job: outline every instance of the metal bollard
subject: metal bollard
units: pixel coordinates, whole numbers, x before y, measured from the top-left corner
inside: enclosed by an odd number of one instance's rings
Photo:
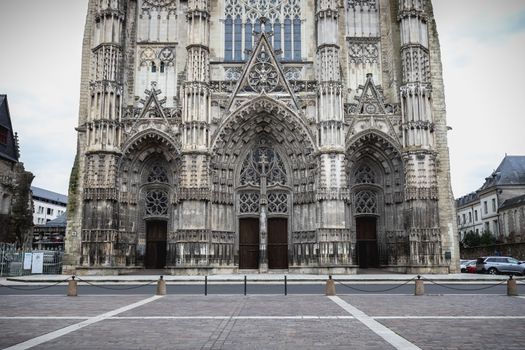
[[[421,296],[425,294],[424,287],[424,281],[422,280],[420,275],[418,275],[417,278],[418,278],[415,282],[415,295],[417,296]]]
[[[69,282],[68,280],[68,285],[67,296],[77,296],[77,281],[75,280],[75,276],[72,276],[72,278]]]
[[[519,294],[518,295],[517,283],[515,279],[514,280],[511,274],[507,282],[507,295],[510,296],[518,296]]]
[[[206,275],[205,278],[205,284],[204,295],[207,296],[208,292],[208,280]]]
[[[287,287],[287,277],[285,274],[284,279],[284,295],[286,296],[288,294]]]
[[[244,279],[244,294],[246,297],[247,291],[247,277],[245,274]]]
[[[334,280],[333,280],[331,275],[329,275],[329,278],[326,283],[325,294],[327,296],[335,296],[336,294],[336,292]]]
[[[164,280],[162,275],[161,275],[159,280],[158,280],[156,292],[156,295],[166,295],[166,284],[165,280]]]

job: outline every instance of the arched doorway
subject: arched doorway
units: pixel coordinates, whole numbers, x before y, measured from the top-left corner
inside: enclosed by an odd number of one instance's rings
[[[239,269],[254,269],[267,267],[271,269],[288,269],[288,223],[290,192],[288,185],[287,171],[279,152],[275,150],[268,138],[260,138],[246,154],[240,167],[238,180],[237,195],[239,226]]]

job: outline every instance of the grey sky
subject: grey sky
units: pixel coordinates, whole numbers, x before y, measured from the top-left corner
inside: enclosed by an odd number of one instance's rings
[[[447,124],[453,128],[449,135],[452,186],[456,197],[477,189],[497,166],[506,153],[525,155],[525,113],[523,113],[525,72],[525,0],[433,0],[441,42],[447,109]],[[0,0],[0,93],[7,93],[14,128],[19,134],[23,163],[36,176],[33,185],[67,194],[69,175],[76,151],[76,134],[74,129],[77,125],[82,41],[87,0]]]

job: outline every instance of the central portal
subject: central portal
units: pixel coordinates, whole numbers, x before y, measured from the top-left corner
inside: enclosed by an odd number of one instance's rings
[[[146,252],[144,264],[146,269],[162,269],[166,266],[167,244],[167,221],[146,221]]]

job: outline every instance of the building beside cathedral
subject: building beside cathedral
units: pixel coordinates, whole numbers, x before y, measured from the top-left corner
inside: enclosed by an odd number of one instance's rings
[[[429,0],[90,0],[84,38],[77,155],[71,176],[66,239],[66,271],[115,273],[146,268],[164,268],[171,273],[225,273],[247,270],[263,272],[274,270],[307,273],[355,273],[358,268],[375,267],[406,273],[457,271],[459,255],[454,200],[451,190],[444,95],[439,42],[431,4]]]

